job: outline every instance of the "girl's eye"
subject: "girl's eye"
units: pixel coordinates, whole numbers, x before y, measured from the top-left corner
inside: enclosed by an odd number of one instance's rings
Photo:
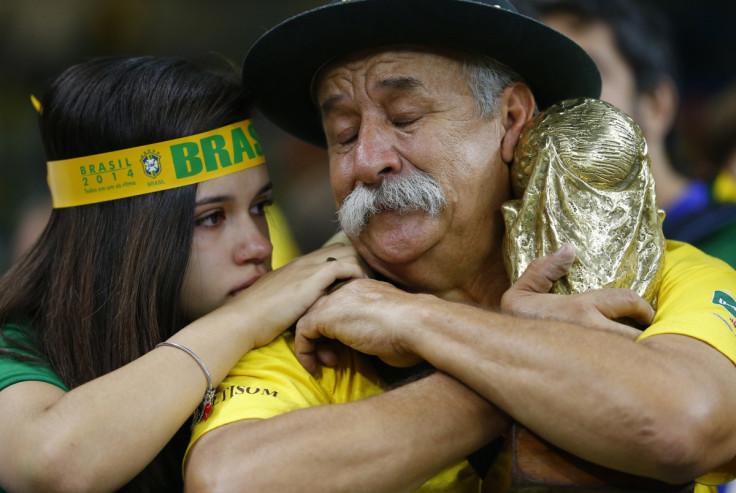
[[[223,221],[225,217],[224,212],[220,210],[216,210],[209,213],[195,220],[195,226],[213,227],[219,224]]]
[[[270,206],[274,203],[273,199],[268,199],[259,202],[252,206],[250,210],[250,214],[261,216],[265,214],[265,209]]]

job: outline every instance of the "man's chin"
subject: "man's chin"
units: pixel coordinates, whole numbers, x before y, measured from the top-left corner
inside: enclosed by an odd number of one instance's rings
[[[404,265],[416,261],[432,246],[433,229],[434,220],[423,212],[403,214],[393,211],[388,211],[372,217],[363,229],[357,239],[362,255],[367,259],[372,258],[388,268],[392,265]]]

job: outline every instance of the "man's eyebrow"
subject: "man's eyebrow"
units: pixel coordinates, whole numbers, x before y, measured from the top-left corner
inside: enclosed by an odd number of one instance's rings
[[[423,87],[420,81],[414,77],[410,76],[394,76],[381,80],[378,85],[380,88],[404,90],[412,90]]]
[[[334,108],[336,104],[343,96],[338,94],[339,95],[334,95],[327,98],[319,107],[321,114],[326,115]]]

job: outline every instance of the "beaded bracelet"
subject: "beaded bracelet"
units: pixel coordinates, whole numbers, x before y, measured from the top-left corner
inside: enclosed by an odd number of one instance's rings
[[[158,344],[154,347],[157,348],[163,346],[171,346],[179,349],[190,355],[199,365],[207,378],[208,386],[202,402],[194,412],[191,426],[193,427],[201,421],[206,421],[211,413],[213,400],[216,389],[213,387],[210,374],[202,360],[191,350],[177,343],[166,341]]]

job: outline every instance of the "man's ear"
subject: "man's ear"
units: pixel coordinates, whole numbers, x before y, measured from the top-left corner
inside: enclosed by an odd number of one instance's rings
[[[503,161],[510,164],[513,159],[514,149],[524,125],[534,116],[535,104],[533,94],[527,85],[521,82],[517,82],[505,88],[501,98],[501,122],[505,130],[501,145],[501,154]]]
[[[658,141],[664,140],[674,125],[679,103],[679,95],[675,83],[669,78],[664,78],[656,85],[654,89],[644,94],[639,96],[639,106],[638,111],[639,123],[647,139],[647,140]]]

